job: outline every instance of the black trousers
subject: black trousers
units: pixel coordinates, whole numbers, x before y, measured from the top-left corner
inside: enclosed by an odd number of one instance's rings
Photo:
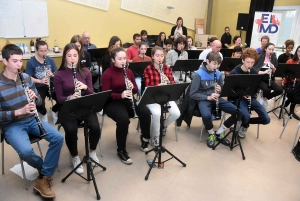
[[[131,102],[127,99],[121,99],[123,100],[119,100],[115,101],[115,100],[111,101],[105,106],[104,111],[105,114],[116,122],[116,133],[117,147],[118,147],[117,151],[124,150],[126,150],[126,143],[128,131],[129,123],[130,125],[130,120],[134,115]],[[146,106],[141,106],[137,107],[134,108],[136,108],[136,112],[139,117],[141,129],[142,131],[142,137],[147,138],[145,139],[150,139],[151,114],[149,110]]]
[[[277,85],[274,81],[271,81],[271,85],[269,88],[268,83],[267,81],[261,81],[259,85],[259,88],[262,89],[263,93],[263,97],[266,97],[268,100],[279,95],[283,93],[283,91],[281,87],[282,86]],[[273,92],[270,91],[274,90],[273,91]]]
[[[42,103],[41,105],[36,107],[38,112],[43,115],[45,115],[47,113],[47,109],[45,107],[45,99],[48,94],[48,86],[45,85],[45,86],[38,87],[37,90],[40,95],[41,99],[42,99]]]
[[[65,131],[65,140],[70,153],[73,157],[78,155],[77,143],[78,137],[77,138],[78,128],[78,124],[79,124],[78,120],[74,117],[73,117],[68,121],[61,123],[61,124]],[[100,138],[100,128],[97,116],[94,112],[94,114],[91,114],[90,118],[88,119],[89,131],[89,138],[90,148],[91,150],[95,150],[98,142]]]

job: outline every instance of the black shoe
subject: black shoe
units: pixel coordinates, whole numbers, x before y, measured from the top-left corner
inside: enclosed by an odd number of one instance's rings
[[[119,157],[122,162],[129,165],[130,163],[131,165],[133,161],[132,160],[129,156],[126,150],[121,150],[117,152],[118,157]]]
[[[297,160],[300,161],[300,142],[298,141],[296,145],[293,149],[292,152]]]
[[[284,107],[287,107],[290,103],[291,102],[290,99],[286,99],[285,104],[284,102]]]
[[[220,143],[226,146],[230,146],[230,141],[224,138],[225,134],[224,136],[224,133],[220,133],[222,134],[217,134],[215,135],[217,140],[221,142]]]
[[[214,147],[214,143],[216,139],[216,138],[215,134],[210,134],[207,140],[207,145],[209,148],[213,148]]]
[[[148,149],[149,139],[147,142],[143,140],[142,134],[140,137],[141,143],[141,150],[144,152],[148,151]]]

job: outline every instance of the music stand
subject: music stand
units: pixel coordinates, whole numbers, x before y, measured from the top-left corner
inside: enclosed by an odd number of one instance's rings
[[[128,68],[133,72],[135,77],[143,77],[145,67],[146,68],[149,64],[150,66],[152,62],[150,61],[144,61],[142,62],[133,62],[129,63]]]
[[[219,71],[230,71],[234,69],[235,67],[241,64],[242,64],[242,59],[240,58],[236,58],[224,57],[219,68]]]
[[[221,54],[222,52],[223,58],[226,57],[231,57],[233,53],[233,49],[221,48],[223,49],[220,49]]]
[[[174,158],[186,168],[186,164],[184,163],[169,151],[162,145],[162,134],[164,126],[164,121],[165,121],[163,113],[164,109],[169,101],[174,101],[178,100],[181,95],[190,83],[180,83],[176,84],[155,86],[153,86],[147,87],[144,92],[138,105],[144,105],[156,103],[160,105],[161,108],[160,127],[159,146],[156,147],[144,153],[147,154],[153,151],[156,153],[148,171],[145,177],[145,180],[148,180],[148,178],[153,167],[155,163],[157,163],[159,167],[163,168],[164,166],[164,162],[166,162]],[[170,155],[173,156],[165,161],[161,161],[161,154],[163,153],[166,152]],[[155,162],[157,158],[158,156],[158,162]]]
[[[88,141],[89,139],[89,130],[88,119],[92,113],[93,114],[102,110],[104,105],[108,99],[111,93],[111,89],[110,91],[101,92],[66,101],[63,105],[60,112],[58,114],[58,124],[66,121],[73,117],[80,121],[84,120],[85,126],[84,125],[85,148],[85,155],[81,163],[76,166],[67,176],[62,179],[62,182],[65,182],[68,177],[73,173],[75,173],[85,180],[88,181],[93,181],[94,187],[96,192],[97,200],[100,200],[100,196],[95,179],[93,172],[93,169],[91,163],[94,163],[105,171],[107,168],[94,161],[89,155]],[[87,173],[87,179],[74,171],[78,168],[78,167],[84,163],[86,163]]]
[[[107,53],[108,49],[109,48],[98,48],[96,49],[90,49],[86,50],[90,53],[92,59],[98,61],[102,61],[103,56]]]
[[[201,54],[203,50],[186,50],[186,51],[188,54],[188,59],[199,59],[199,55]]]
[[[173,72],[174,71],[184,71],[185,73],[185,77],[184,82],[186,82],[187,74],[187,72],[190,72],[190,77],[191,79],[191,75],[192,71],[194,71],[198,70],[203,61],[203,60],[194,59],[191,59],[187,60],[177,60],[174,65],[175,66],[171,66]]]
[[[229,97],[238,98],[238,101],[235,114],[235,119],[234,128],[230,128],[230,130],[225,136],[223,139],[227,138],[227,136],[231,133],[233,133],[231,142],[230,147],[231,150],[237,146],[239,146],[241,151],[243,160],[245,160],[245,157],[243,149],[240,140],[238,136],[238,130],[236,130],[236,126],[237,122],[240,118],[239,112],[240,102],[241,98],[246,95],[254,96],[256,94],[258,86],[262,79],[263,75],[253,74],[247,74],[239,75],[235,74],[231,75],[231,74],[226,77],[226,81],[223,87],[221,92],[220,97]],[[221,140],[211,149],[215,150],[216,147],[220,144],[222,140]],[[233,143],[235,140],[235,146]],[[236,145],[236,141],[238,142]]]
[[[152,49],[150,46],[149,48],[147,48],[145,55],[151,57],[151,53]]]
[[[290,78],[300,78],[300,64],[291,64],[279,63],[274,74],[274,77],[278,77],[285,78],[288,80]],[[287,93],[287,84],[286,84],[284,89],[283,100],[281,105],[269,111],[268,113],[272,112],[275,116],[279,119],[283,118],[283,126],[285,125],[284,112],[288,114],[290,114],[289,113],[284,106],[285,104],[285,100]],[[275,112],[279,107],[280,109],[280,111],[278,117],[277,114]]]

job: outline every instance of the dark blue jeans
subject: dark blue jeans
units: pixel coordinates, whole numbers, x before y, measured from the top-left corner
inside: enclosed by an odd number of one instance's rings
[[[242,98],[240,102],[240,110],[241,110],[243,114],[242,119],[242,126],[246,128],[249,127],[249,124],[269,124],[270,122],[270,118],[269,116],[262,105],[254,98],[251,98],[251,109],[255,111],[258,115],[258,117],[252,118],[250,120],[250,116],[248,108],[248,100]],[[234,102],[237,104],[238,99]]]
[[[202,100],[204,101],[198,101],[198,105],[202,118],[202,120],[205,126],[206,130],[209,130],[213,128],[211,111],[212,106],[215,107],[215,101]],[[234,123],[235,122],[235,118],[236,106],[232,104],[233,103],[227,101],[222,98],[219,98],[219,108],[223,111],[231,115],[224,123],[224,124],[227,128],[231,127]],[[240,110],[239,115],[242,115],[241,111]]]

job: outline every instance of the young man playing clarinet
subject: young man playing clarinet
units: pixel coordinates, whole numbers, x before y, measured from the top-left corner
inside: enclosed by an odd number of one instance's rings
[[[209,134],[207,145],[209,148],[213,148],[215,140],[220,141],[224,146],[229,146],[231,142],[224,138],[226,129],[232,126],[235,122],[235,118],[236,106],[229,102],[219,97],[220,92],[223,85],[223,80],[220,72],[217,68],[220,66],[221,60],[221,55],[217,52],[209,52],[206,58],[206,62],[202,63],[199,69],[195,74],[191,84],[190,91],[190,97],[198,102],[198,106],[201,114],[204,125]],[[220,127],[216,132],[213,129],[211,109],[213,107],[218,108],[227,113],[232,114]]]
[[[18,73],[22,66],[22,61],[23,53],[21,49],[13,44],[9,44],[2,49],[3,62],[6,67],[4,71],[0,73],[0,97],[1,103],[0,122],[0,126],[5,135],[6,139],[17,152],[24,161],[39,171],[39,175],[33,188],[45,198],[54,198],[55,194],[51,189],[52,176],[57,166],[63,141],[63,136],[53,127],[49,124],[41,120],[42,126],[46,132],[46,136],[42,137],[50,143],[48,151],[44,160],[35,154],[30,143],[28,134],[37,136],[41,136],[40,130],[37,121],[34,116],[36,113],[36,105],[40,105],[42,101],[36,90],[34,83],[29,75],[22,73],[22,75]],[[30,89],[26,93],[23,87],[20,76],[23,76],[25,85]]]
[[[240,102],[240,110],[241,110],[243,114],[242,119],[243,123],[239,120],[236,127],[240,130],[238,134],[240,138],[244,138],[246,134],[246,132],[249,126],[249,123],[254,124],[261,124],[265,125],[270,123],[270,118],[263,106],[257,101],[255,97],[244,96],[244,97]],[[242,62],[244,63],[237,66],[232,70],[230,74],[258,74],[256,70],[252,68],[258,57],[258,54],[256,50],[252,48],[247,48],[243,51],[242,56]],[[258,117],[253,118],[252,117],[250,122],[251,109],[255,111],[258,115]]]

